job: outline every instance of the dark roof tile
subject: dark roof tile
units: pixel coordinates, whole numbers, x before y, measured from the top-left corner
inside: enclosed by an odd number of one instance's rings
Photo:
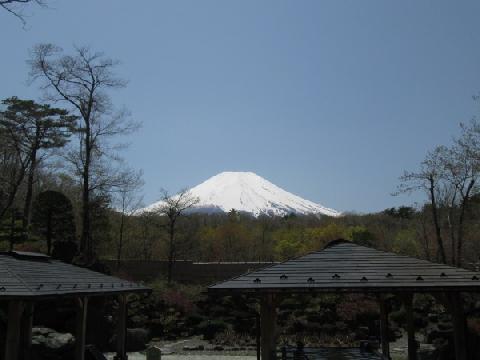
[[[331,243],[321,251],[314,252],[301,257],[255,271],[209,287],[209,291],[267,292],[284,291],[298,292],[315,290],[332,292],[337,291],[351,292],[412,291],[420,292],[443,291],[480,291],[480,282],[474,281],[480,277],[478,273],[472,271],[378,250],[362,246],[343,240],[339,240]],[[288,273],[287,278],[281,276]]]
[[[49,297],[53,296],[98,295],[111,293],[142,292],[147,292],[151,290],[142,285],[80,267],[64,263],[39,254],[14,252],[16,253],[0,253],[0,299],[6,297],[12,298],[23,297]],[[103,286],[111,283],[111,287]],[[125,288],[124,284],[129,284]]]

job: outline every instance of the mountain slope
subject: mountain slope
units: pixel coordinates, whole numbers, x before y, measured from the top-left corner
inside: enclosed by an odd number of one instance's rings
[[[262,214],[282,216],[293,213],[296,214],[316,214],[332,216],[340,216],[339,212],[334,210],[304,199],[288,192],[282,189],[263,178],[251,172],[223,172],[214,176],[202,183],[190,189],[192,195],[197,197],[201,200],[194,210],[200,212],[227,212],[233,209],[238,211],[250,213],[255,216]],[[162,205],[162,202],[156,202],[143,210],[149,211],[154,210]]]

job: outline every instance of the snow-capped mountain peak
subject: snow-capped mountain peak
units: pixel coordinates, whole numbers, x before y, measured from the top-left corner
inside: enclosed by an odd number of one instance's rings
[[[205,212],[227,212],[233,209],[242,212],[246,212],[256,216],[263,214],[282,216],[293,213],[296,214],[315,214],[333,216],[338,216],[342,214],[337,211],[304,199],[288,192],[252,172],[221,172],[189,190],[191,194],[199,199],[199,202],[192,211]],[[161,201],[151,205],[143,210],[152,211],[162,206]]]

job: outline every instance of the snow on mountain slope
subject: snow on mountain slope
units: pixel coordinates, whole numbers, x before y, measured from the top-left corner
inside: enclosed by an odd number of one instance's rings
[[[194,196],[199,198],[199,202],[195,207],[194,211],[203,212],[227,212],[233,209],[238,211],[250,213],[255,216],[262,214],[283,216],[291,213],[298,214],[316,214],[332,216],[338,216],[342,214],[337,211],[304,199],[288,192],[282,189],[263,178],[251,172],[223,172],[214,176],[202,183],[190,189],[190,193]],[[144,211],[151,211],[161,206],[163,202],[157,202],[145,208]]]

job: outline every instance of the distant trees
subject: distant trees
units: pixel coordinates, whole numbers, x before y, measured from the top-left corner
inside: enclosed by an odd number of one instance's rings
[[[74,172],[81,178],[82,188],[82,204],[80,250],[88,263],[93,259],[93,244],[91,219],[91,201],[93,194],[108,190],[122,184],[123,174],[120,167],[117,151],[120,147],[112,142],[117,135],[126,135],[137,129],[139,124],[131,121],[126,110],[117,111],[113,106],[108,91],[126,86],[126,82],[115,75],[114,71],[118,62],[106,57],[102,53],[94,52],[87,47],[75,47],[73,54],[65,54],[62,49],[51,44],[40,44],[33,49],[31,58],[29,62],[31,66],[31,80],[40,82],[46,98],[54,102],[62,102],[70,107],[79,119],[76,125],[75,132],[79,140],[78,147],[74,148],[65,155],[66,160],[71,164]]]
[[[199,199],[195,197],[187,190],[183,190],[172,196],[166,190],[162,190],[161,200],[162,204],[155,212],[159,215],[165,217],[166,221],[165,227],[168,234],[168,261],[167,282],[171,284],[173,272],[173,268],[177,255],[177,229],[178,221],[185,211],[189,209],[198,203]]]
[[[465,240],[465,229],[467,217],[471,201],[479,192],[478,184],[480,175],[480,125],[474,120],[468,124],[462,124],[460,137],[455,138],[451,147],[439,146],[427,154],[425,160],[421,163],[420,170],[415,172],[405,172],[401,179],[401,183],[399,187],[399,192],[409,192],[421,189],[427,194],[434,228],[439,260],[444,263],[450,263],[461,267],[463,263]],[[450,243],[450,255],[448,258],[445,243],[447,237]]]
[[[118,235],[116,243],[116,253],[117,267],[119,269],[125,243],[125,230],[127,227],[131,216],[140,208],[141,200],[142,200],[139,191],[143,185],[142,174],[141,172],[128,172],[125,176],[121,185],[116,188],[113,194],[113,203],[114,205],[120,213],[120,219],[118,229]]]
[[[442,188],[443,170],[442,162],[445,147],[437,147],[435,150],[428,153],[424,161],[421,163],[420,170],[416,172],[404,172],[400,179],[401,183],[398,189],[400,193],[407,193],[418,190],[423,190],[426,194],[429,200],[435,232],[439,260],[444,263],[447,263],[447,259],[441,229],[439,214],[439,199],[444,191]]]

